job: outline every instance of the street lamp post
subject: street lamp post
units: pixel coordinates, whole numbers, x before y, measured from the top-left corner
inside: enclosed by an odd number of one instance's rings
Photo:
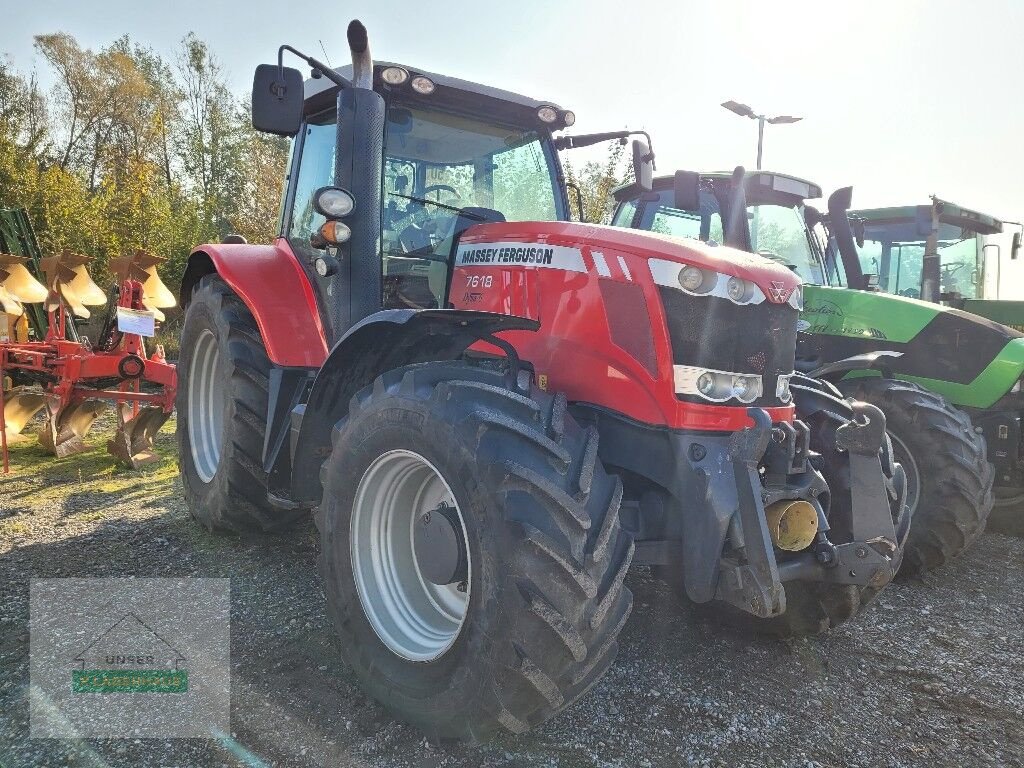
[[[769,117],[764,114],[757,114],[750,106],[733,101],[722,102],[721,106],[738,115],[759,121],[758,122],[757,169],[761,170],[762,162],[764,129],[765,123],[773,124],[796,123],[804,118],[784,115]]]

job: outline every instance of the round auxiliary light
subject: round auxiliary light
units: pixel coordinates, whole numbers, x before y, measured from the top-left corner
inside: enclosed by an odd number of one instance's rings
[[[406,82],[409,78],[409,72],[401,67],[390,66],[381,71],[381,78],[384,83],[393,86],[399,86]]]
[[[324,240],[329,243],[337,245],[347,242],[351,236],[351,231],[349,227],[341,221],[329,220],[322,225],[319,231]]]
[[[573,111],[565,110],[562,116],[563,120],[563,124],[567,127],[572,127],[575,123],[576,117]]]
[[[411,86],[413,90],[422,95],[430,95],[435,91],[436,87],[433,81],[424,76],[420,75],[413,78],[411,82]]]
[[[704,280],[704,276],[701,270],[692,266],[687,266],[680,271],[678,279],[680,286],[685,290],[693,292],[699,290]]]
[[[716,381],[713,375],[709,373],[703,373],[698,378],[696,384],[699,391],[706,396],[710,396],[714,393]]]
[[[746,377],[734,377],[733,382],[733,395],[742,402],[747,402],[756,399],[756,393],[753,386],[753,379]]]
[[[354,210],[355,202],[353,196],[346,190],[335,187],[323,187],[314,194],[314,207],[317,212],[328,218],[339,218],[347,216]]]
[[[558,114],[554,107],[548,106],[542,106],[537,111],[537,116],[542,122],[550,124],[556,122],[558,118]]]
[[[728,295],[731,300],[738,303],[746,298],[747,288],[744,280],[736,277],[730,277],[727,282],[726,289]]]

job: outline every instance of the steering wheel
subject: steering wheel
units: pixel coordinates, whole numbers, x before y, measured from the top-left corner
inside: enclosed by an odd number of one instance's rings
[[[453,187],[446,184],[433,184],[422,189],[419,194],[420,197],[426,198],[429,193],[434,192],[447,192],[452,195],[456,202],[461,202],[461,194]],[[440,196],[438,194],[436,202],[441,203]]]

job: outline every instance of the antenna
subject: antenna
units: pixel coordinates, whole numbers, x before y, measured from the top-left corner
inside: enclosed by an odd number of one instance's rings
[[[318,41],[321,47],[323,53],[328,64],[333,68],[333,65],[329,58],[329,56],[323,43],[322,39],[319,39]]]

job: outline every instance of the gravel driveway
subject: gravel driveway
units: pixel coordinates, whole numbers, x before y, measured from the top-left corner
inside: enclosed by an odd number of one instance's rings
[[[698,621],[641,568],[627,578],[636,602],[615,666],[588,696],[540,730],[482,746],[428,744],[414,729],[395,723],[381,707],[363,695],[338,657],[315,567],[317,542],[311,526],[285,537],[250,539],[206,534],[186,516],[173,463],[173,421],[159,438],[165,463],[138,473],[116,470],[102,449],[60,461],[44,458],[36,447],[18,447],[13,454],[15,474],[0,478],[0,766],[463,766],[941,766],[1024,766],[1024,541],[987,533],[963,559],[933,574],[896,584],[859,618],[823,639],[796,642],[770,641],[724,633]],[[230,576],[232,596],[232,733],[217,740],[32,740],[28,738],[28,591],[30,577],[132,576]]]

